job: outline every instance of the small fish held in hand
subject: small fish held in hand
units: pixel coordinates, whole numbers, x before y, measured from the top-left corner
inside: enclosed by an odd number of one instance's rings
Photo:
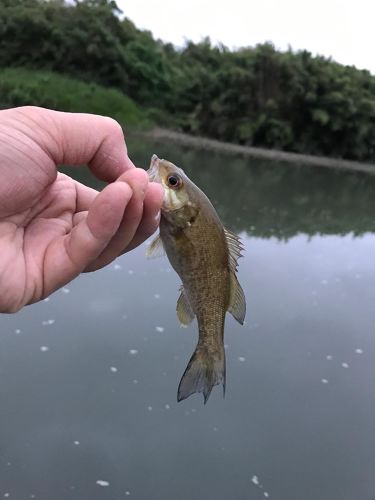
[[[243,324],[246,310],[244,293],[236,277],[237,261],[241,254],[242,246],[237,235],[224,228],[214,208],[208,198],[186,175],[183,170],[170,162],[153,155],[148,173],[150,180],[161,184],[165,190],[160,225],[160,234],[149,247],[148,254],[158,253],[163,246],[171,264],[182,280],[181,293],[177,302],[177,316],[182,325],[187,326],[196,316],[199,330],[199,340],[196,348],[181,379],[178,390],[178,402],[195,393],[203,392],[205,404],[215,384],[222,384],[225,393],[225,370],[224,327],[226,311],[229,311],[239,323]]]

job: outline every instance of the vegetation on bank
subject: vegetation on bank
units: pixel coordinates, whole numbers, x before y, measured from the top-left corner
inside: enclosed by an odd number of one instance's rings
[[[33,104],[53,109],[74,112],[87,112],[111,116],[124,125],[143,127],[149,124],[148,118],[133,101],[118,90],[102,87],[94,83],[87,83],[59,74],[46,71],[30,70],[22,68],[7,68],[0,71],[0,107],[5,108]]]
[[[140,30],[129,20],[121,14],[113,0],[78,0],[69,3],[62,0],[0,0],[0,67],[14,66],[62,73],[86,82],[99,93],[103,92],[92,83],[119,89],[118,95],[111,89],[111,97],[100,96],[103,107],[108,97],[109,107],[102,112],[95,108],[79,110],[110,113],[122,93],[131,98],[153,120],[161,125],[195,134],[246,145],[280,149],[304,153],[338,157],[363,161],[375,160],[375,77],[368,72],[341,65],[322,57],[313,57],[309,52],[277,51],[270,43],[232,51],[223,46],[213,47],[208,39],[196,44],[188,41],[182,49],[154,39],[149,32]],[[53,102],[55,77],[50,74],[48,85],[34,75],[35,85],[30,93],[31,103],[56,107],[89,105],[89,99],[81,100],[71,95],[75,92],[85,94],[84,88],[59,86],[55,88],[55,105],[46,103],[45,91]],[[12,91],[2,95],[3,104]]]

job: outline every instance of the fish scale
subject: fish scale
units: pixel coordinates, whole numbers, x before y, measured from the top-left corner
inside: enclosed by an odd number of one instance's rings
[[[224,342],[224,329],[225,317],[227,310],[243,325],[246,309],[245,297],[236,277],[237,261],[243,248],[237,235],[224,228],[216,211],[207,197],[186,175],[181,168],[166,160],[161,160],[154,154],[148,172],[151,181],[158,182],[163,186],[164,195],[160,225],[160,234],[150,247],[149,254],[160,248],[160,240],[171,264],[182,280],[181,294],[177,303],[177,316],[184,326],[197,317],[199,337],[197,346],[181,379],[178,390],[178,402],[197,392],[202,392],[206,403],[214,385],[222,384],[225,392],[225,380],[226,376]]]

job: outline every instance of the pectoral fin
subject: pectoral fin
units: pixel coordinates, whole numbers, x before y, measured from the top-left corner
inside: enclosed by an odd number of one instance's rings
[[[156,237],[151,243],[148,247],[146,253],[147,258],[153,258],[160,257],[165,255],[165,251],[163,245],[163,244],[159,234]]]
[[[231,271],[230,276],[231,283],[230,284],[230,302],[228,310],[233,316],[241,325],[243,324],[246,312],[246,302],[243,290],[239,283],[235,274]]]
[[[180,322],[182,326],[186,326],[190,324],[193,319],[194,319],[195,315],[192,309],[185,292],[183,286],[180,287],[181,293],[177,302],[176,311],[177,309],[177,315]]]

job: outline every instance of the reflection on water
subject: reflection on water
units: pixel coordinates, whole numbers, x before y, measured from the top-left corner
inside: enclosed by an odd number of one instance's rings
[[[317,168],[307,168],[303,166],[286,166],[281,169],[279,164],[209,152],[200,152],[154,143],[153,148],[160,157],[164,157],[182,166],[186,172],[204,191],[214,203],[226,224],[239,232],[246,231],[249,235],[287,239],[301,232],[309,235],[318,234],[345,234],[352,233],[356,235],[375,230],[375,176]],[[149,149],[145,152],[141,144],[135,144],[141,149],[136,156],[141,166],[149,166]]]
[[[145,245],[97,273],[82,276],[44,302],[24,309],[16,315],[0,317],[0,498],[53,500],[183,499],[209,499],[346,500],[374,498],[375,398],[373,383],[375,372],[375,271],[373,260],[375,245],[374,225],[375,179],[361,175],[275,165],[155,145],[130,144],[137,163],[146,166],[153,152],[179,163],[216,204],[226,226],[241,232],[246,249],[245,258],[240,260],[239,277],[248,301],[247,325],[240,327],[228,314],[225,341],[227,345],[227,393],[224,401],[220,391],[213,392],[206,407],[198,394],[179,404],[175,401],[177,384],[196,342],[196,325],[180,330],[175,312],[179,281],[166,259],[145,260]]]

